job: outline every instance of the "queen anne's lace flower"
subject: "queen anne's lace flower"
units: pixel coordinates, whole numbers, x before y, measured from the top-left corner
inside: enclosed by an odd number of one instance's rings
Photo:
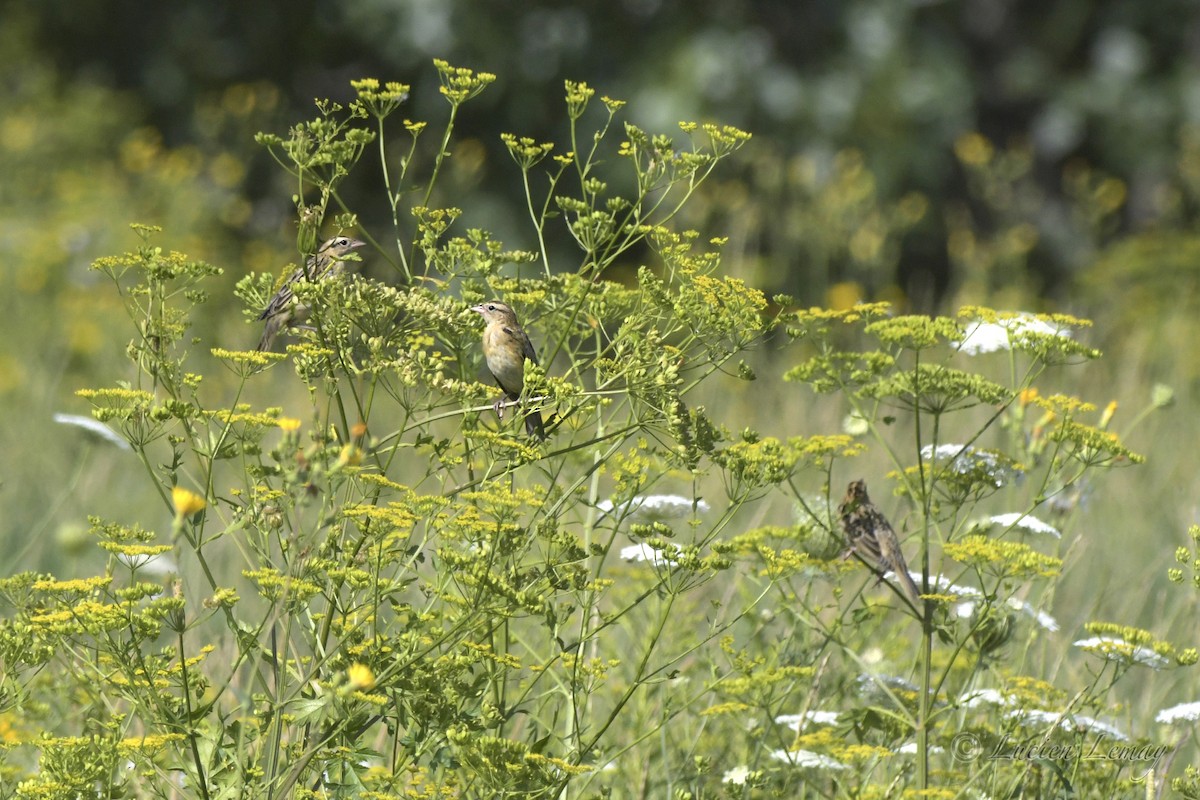
[[[703,500],[695,500],[675,495],[650,495],[635,497],[624,503],[614,505],[611,500],[601,500],[596,507],[603,513],[615,513],[622,515],[628,514],[634,522],[645,523],[688,517],[693,513],[705,513],[710,509],[709,504]]]
[[[961,476],[973,475],[981,477],[985,476],[997,488],[1002,487],[1021,474],[1018,467],[1012,462],[1002,459],[997,453],[959,444],[942,444],[935,448],[931,445],[924,445],[920,452],[922,459],[945,466],[954,473]]]
[[[786,762],[799,767],[835,770],[846,770],[846,765],[828,756],[810,751],[804,750],[776,750],[771,753],[771,758],[777,760]]]
[[[975,355],[1011,349],[1014,337],[1029,333],[1070,338],[1069,331],[1055,326],[1028,314],[1024,314],[995,322],[986,322],[976,321],[967,326],[964,337],[959,346],[961,351],[969,355]]]
[[[1100,733],[1119,741],[1126,741],[1130,738],[1121,730],[1110,724],[1085,715],[1063,713],[1033,709],[1013,709],[1007,715],[1025,726],[1044,725],[1056,725],[1065,731],[1090,731],[1096,733]]]
[[[802,715],[796,714],[776,716],[775,722],[786,726],[798,732],[804,729],[811,723],[823,725],[832,725],[838,723],[839,712],[811,710]]]
[[[1174,724],[1178,722],[1194,722],[1200,719],[1200,702],[1191,702],[1173,706],[1162,710],[1155,716],[1155,721],[1162,724]]]
[[[674,566],[677,562],[666,557],[663,552],[654,548],[647,544],[644,543],[625,547],[621,549],[620,556],[624,561],[639,562],[649,561],[657,566],[662,565]]]
[[[1075,641],[1073,645],[1098,654],[1110,661],[1138,664],[1156,669],[1162,669],[1169,664],[1167,659],[1150,649],[1145,647],[1133,645],[1118,637],[1102,636]]]
[[[751,771],[746,765],[739,765],[725,772],[722,778],[722,782],[735,785],[744,785]]]
[[[1034,533],[1045,534],[1057,539],[1061,539],[1061,533],[1054,527],[1028,514],[1014,513],[1007,513],[992,516],[988,519],[992,523],[1006,528],[1017,527]]]

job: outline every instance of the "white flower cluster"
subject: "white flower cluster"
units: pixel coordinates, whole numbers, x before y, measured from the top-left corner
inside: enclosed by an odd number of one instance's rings
[[[1194,722],[1200,719],[1200,702],[1191,702],[1176,705],[1160,711],[1156,716],[1155,721],[1162,724],[1174,724],[1180,722]]]
[[[920,452],[923,459],[936,464],[950,462],[949,467],[955,474],[964,475],[981,473],[987,476],[997,488],[1001,488],[1019,475],[1013,464],[1001,460],[996,453],[958,444],[943,444],[935,448],[931,445],[924,445]]]
[[[1110,661],[1132,664],[1138,664],[1155,669],[1162,669],[1169,665],[1169,660],[1148,648],[1131,644],[1118,637],[1100,636],[1076,641],[1073,645],[1090,652],[1096,653]]]
[[[775,750],[769,755],[773,759],[782,761],[798,767],[834,770],[842,770],[847,769],[846,765],[828,756],[810,751],[801,749],[802,750]]]
[[[837,723],[839,718],[838,712],[828,711],[811,710],[802,715],[796,714],[776,716],[775,722],[786,726],[797,732],[804,730],[811,723],[822,725],[832,725]]]
[[[622,548],[620,552],[620,558],[629,562],[650,562],[656,566],[675,566],[677,562],[665,555],[663,551],[653,548],[649,544],[641,543]]]
[[[1014,338],[1024,334],[1037,334],[1070,338],[1069,330],[1057,327],[1030,314],[1023,314],[993,323],[977,321],[967,326],[963,340],[959,344],[960,351],[969,355],[977,355],[1011,349]]]
[[[1016,598],[1010,597],[1004,602],[1008,607],[1023,614],[1031,619],[1042,628],[1049,632],[1056,632],[1060,630],[1060,625],[1054,617],[1039,610],[1028,603],[1021,601]],[[955,610],[956,616],[961,619],[968,619],[975,613],[976,603],[973,599],[956,605]],[[975,597],[982,597],[976,592]]]
[[[1130,737],[1121,730],[1110,724],[1085,715],[1054,712],[1032,709],[1014,709],[1007,715],[1025,726],[1046,725],[1056,725],[1067,732],[1086,731],[1103,734],[1119,741],[1128,741]]]
[[[701,499],[694,500],[676,495],[649,495],[635,497],[624,503],[616,504],[609,500],[603,500],[597,503],[597,507],[602,513],[623,516],[628,515],[633,522],[648,523],[688,517],[693,513],[706,513],[710,508],[708,503]]]
[[[1057,539],[1061,539],[1061,533],[1054,527],[1028,514],[1016,513],[1005,513],[1007,514],[994,515],[989,518],[990,523],[1007,528],[1019,528],[1034,533],[1047,535]]]

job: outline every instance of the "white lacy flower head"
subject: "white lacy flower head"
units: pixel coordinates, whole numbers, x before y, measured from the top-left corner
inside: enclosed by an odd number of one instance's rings
[[[966,708],[975,708],[986,705],[995,706],[1011,705],[1012,700],[995,688],[981,688],[964,693],[959,699],[959,706]]]
[[[678,563],[664,555],[663,551],[654,548],[647,544],[643,543],[622,548],[619,555],[623,560],[631,562],[643,562],[648,561],[657,566],[665,565],[673,566]]]
[[[844,417],[842,423],[842,430],[845,434],[856,437],[866,435],[870,429],[869,421],[864,417],[852,412]]]
[[[839,718],[839,712],[811,710],[802,715],[797,714],[781,715],[775,718],[776,723],[785,725],[795,731],[799,732],[807,727],[810,723],[822,725],[832,725],[837,723]]]
[[[1023,313],[1019,315],[993,322],[972,321],[966,328],[964,337],[959,346],[961,351],[969,355],[976,355],[1011,349],[1014,337],[1029,333],[1070,338],[1070,331],[1039,319],[1032,315]]]
[[[1020,528],[1029,532],[1048,535],[1056,539],[1061,539],[1061,533],[1054,527],[1028,514],[1014,513],[1007,513],[989,517],[989,522],[1007,528]]]
[[[864,696],[882,694],[886,694],[881,687],[885,687],[890,690],[915,693],[919,691],[918,687],[910,681],[896,676],[869,674],[864,673],[859,675],[856,679],[858,693]]]
[[[1103,734],[1113,739],[1120,741],[1128,741],[1130,737],[1118,728],[1111,724],[1085,715],[1076,714],[1072,716],[1072,723],[1078,729]]]
[[[1056,632],[1060,630],[1060,625],[1054,617],[1044,612],[1037,609],[1028,603],[1010,597],[1006,602],[1009,607],[1022,613],[1034,620],[1040,627],[1049,632]]]
[[[723,773],[722,783],[738,785],[744,785],[752,771],[745,765],[739,765]]]
[[[610,500],[601,500],[596,507],[605,514],[616,512],[622,516],[628,514],[633,522],[647,523],[688,517],[694,513],[704,513],[710,510],[709,503],[700,499],[696,500],[674,495],[650,495],[635,497],[624,503],[615,506]]]
[[[1067,732],[1077,731],[1087,731],[1103,734],[1116,740],[1127,741],[1129,737],[1115,726],[1085,715],[1076,715],[1032,709],[1014,709],[1007,713],[1009,717],[1015,719],[1024,726],[1040,726],[1055,725]]]
[[[131,450],[130,445],[108,426],[91,417],[60,413],[56,413],[52,416],[55,422],[80,428],[103,441],[123,450]]]
[[[930,576],[930,591],[934,593],[953,595],[960,598],[967,598],[982,599],[983,595],[981,591],[975,588],[955,584],[943,575]],[[915,583],[920,587],[923,577],[921,573],[910,570],[909,574]]]
[[[1162,724],[1174,724],[1178,722],[1194,722],[1200,719],[1200,702],[1191,702],[1173,706],[1162,710],[1155,716],[1155,721]]]
[[[938,464],[949,462],[948,467],[959,475],[978,473],[988,476],[997,488],[1003,487],[1014,478],[1020,476],[1020,470],[1016,465],[1001,459],[997,453],[959,444],[942,444],[935,448],[931,445],[924,445],[920,452],[922,459]]]
[[[1075,641],[1073,645],[1090,652],[1095,653],[1110,661],[1132,664],[1138,664],[1156,669],[1162,669],[1169,665],[1169,660],[1148,648],[1132,644],[1118,637],[1101,636]]]
[[[837,770],[843,770],[847,768],[844,764],[828,756],[810,751],[804,750],[775,750],[769,755],[772,759],[783,761],[798,767]]]
[[[1023,614],[1031,619],[1042,628],[1049,632],[1056,632],[1060,629],[1060,625],[1054,617],[1037,609],[1028,603],[1010,597],[1004,602],[1008,607]],[[960,619],[970,619],[975,613],[977,604],[976,600],[970,600],[959,603],[955,606],[955,615]],[[975,597],[982,597],[977,593]]]
[[[118,558],[130,566],[141,571],[144,577],[153,576],[163,577],[168,575],[179,574],[178,566],[170,555],[164,554],[143,555],[143,554],[134,555],[120,554]]]

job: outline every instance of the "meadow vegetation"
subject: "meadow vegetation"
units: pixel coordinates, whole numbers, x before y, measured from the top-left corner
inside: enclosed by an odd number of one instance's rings
[[[930,211],[922,195],[880,199],[861,155],[847,149],[825,175],[797,163],[772,190],[739,199],[721,176],[733,161],[761,159],[748,132],[707,122],[647,132],[586,83],[565,82],[566,140],[543,143],[516,131],[489,145],[506,163],[525,227],[517,244],[499,240],[455,185],[456,119],[495,76],[436,62],[446,109],[438,120],[405,118],[411,87],[372,79],[353,81],[348,102],[319,101],[312,119],[257,134],[293,195],[295,243],[210,249],[199,211],[242,215],[240,157],[220,142],[271,104],[270,91],[247,86],[212,106],[213,141],[176,149],[102,125],[108,104],[47,83],[0,112],[5,160],[57,166],[27,178],[23,228],[51,230],[3,267],[13,328],[0,353],[0,391],[16,397],[4,443],[36,478],[2,524],[12,566],[0,583],[0,797],[996,797],[1200,795],[1189,680],[1197,658],[1190,619],[1200,527],[1188,530],[1191,454],[1181,447],[1174,405],[1190,400],[1188,368],[1163,358],[1160,340],[1186,324],[1183,311],[1139,321],[1083,318],[1117,304],[1103,286],[1080,291],[1080,308],[1034,314],[1030,289],[1000,280],[1032,250],[1034,204],[1019,204],[1028,155],[967,134],[956,151],[994,225],[982,233],[966,208],[950,220],[947,248],[965,276],[952,309],[932,315],[875,299],[901,238]],[[782,226],[798,260],[853,259],[856,280],[827,276],[821,308],[766,294],[715,223],[735,200],[764,213],[783,195],[797,218]],[[529,440],[513,412],[497,419],[469,306],[496,296],[516,307],[542,358],[526,367],[524,400],[547,416],[549,439]],[[371,242],[345,279],[300,286],[314,329],[286,336],[286,353],[252,352],[258,313],[291,266],[336,232]],[[862,477],[897,530],[922,597],[915,604],[846,553],[837,508],[849,480]],[[87,116],[96,148],[114,147],[100,199],[81,189],[93,161],[59,161],[77,143],[46,140],[47,110]],[[1100,250],[1124,188],[1082,168],[1072,173],[1079,236]],[[340,190],[348,176],[374,170],[387,228],[366,230]],[[1127,269],[1153,271],[1159,249],[1134,240],[1122,244]],[[88,261],[89,273],[45,269],[63,261]]]

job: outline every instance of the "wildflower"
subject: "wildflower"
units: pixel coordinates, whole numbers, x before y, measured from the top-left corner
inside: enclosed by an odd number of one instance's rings
[[[738,785],[744,785],[752,771],[745,765],[739,765],[725,772],[722,778],[723,783]]]
[[[624,561],[637,562],[649,561],[656,566],[674,566],[678,562],[665,556],[662,551],[643,543],[622,548],[619,555]]]
[[[1039,610],[1027,603],[1014,598],[1009,598],[1006,602],[1010,608],[1021,612],[1032,619],[1041,627],[1049,632],[1057,632],[1061,628],[1054,617]]]
[[[192,515],[206,508],[206,502],[202,497],[181,486],[174,486],[172,490],[172,499],[177,518],[181,519]]]
[[[1023,614],[1033,620],[1040,627],[1049,632],[1056,632],[1060,630],[1060,625],[1054,617],[1037,609],[1028,603],[1010,597],[1004,602],[1008,607]],[[955,615],[961,619],[969,619],[974,615],[977,604],[975,600],[969,600],[955,605]],[[982,598],[981,594],[975,596]]]
[[[1176,705],[1160,711],[1155,717],[1155,721],[1161,724],[1174,724],[1178,722],[1194,722],[1200,719],[1200,702],[1190,702]]]
[[[911,741],[894,750],[897,754],[914,755],[917,753],[917,742]],[[936,745],[931,745],[928,752],[936,754],[945,752],[944,748]]]
[[[370,667],[360,663],[354,663],[349,666],[346,671],[350,688],[354,690],[368,690],[374,687],[376,682],[376,678]]]
[[[908,680],[894,676],[868,674],[864,673],[859,675],[856,680],[859,695],[874,695],[880,693],[880,686],[895,691],[915,693],[919,691],[918,687]]]
[[[839,712],[829,711],[809,710],[803,714],[780,715],[775,718],[775,723],[785,725],[795,731],[800,732],[810,723],[825,725],[832,725],[838,723]]]
[[[174,574],[179,574],[179,568],[175,561],[170,556],[163,554],[151,554],[119,553],[118,558],[132,568],[141,571],[144,575],[161,577]]]
[[[1106,430],[1112,419],[1118,407],[1118,404],[1116,400],[1111,400],[1102,413],[1101,418],[1097,427],[1102,430]]]
[[[1129,737],[1119,729],[1112,725],[1088,716],[1032,709],[1014,709],[1007,713],[1009,717],[1016,720],[1023,726],[1048,725],[1056,726],[1067,732],[1077,731],[1092,731],[1125,742]]]
[[[601,500],[596,506],[604,514],[614,513],[621,515],[629,514],[634,522],[646,523],[686,517],[694,513],[706,513],[710,508],[708,503],[700,499],[695,500],[673,495],[651,495],[635,497],[623,504],[615,505],[609,500]]]
[[[1037,334],[1070,338],[1069,331],[1027,314],[1022,314],[995,322],[974,321],[967,326],[963,340],[959,344],[960,351],[970,355],[975,355],[1011,349],[1014,338],[1026,334]]]
[[[1152,388],[1151,402],[1153,407],[1157,409],[1166,408],[1174,404],[1174,389],[1166,384],[1156,383]]]
[[[959,705],[964,708],[975,708],[984,705],[1002,706],[1011,704],[1011,700],[998,690],[991,688],[984,688],[965,693],[959,697]]]
[[[108,426],[90,417],[60,413],[54,413],[53,420],[58,423],[78,427],[91,434],[102,441],[113,445],[122,450],[130,450],[131,446]]]
[[[1118,637],[1106,636],[1101,636],[1075,641],[1074,645],[1089,652],[1093,652],[1103,656],[1106,660],[1131,664],[1139,664],[1156,669],[1162,669],[1168,665],[1168,660],[1151,649],[1133,644]]]
[[[842,424],[842,432],[853,437],[862,436],[868,433],[870,429],[868,420],[862,416],[856,413],[851,413],[844,418]]]
[[[982,599],[984,595],[981,591],[973,587],[968,587],[955,584],[943,575],[932,575],[930,579],[930,589],[932,593],[953,595],[959,598],[973,598]],[[923,576],[918,572],[910,572],[910,576],[916,581],[923,581]]]
[[[942,465],[951,472],[960,476],[973,476],[977,479],[985,479],[997,488],[1003,487],[1015,477],[1019,477],[1021,472],[1020,467],[1009,460],[1004,459],[997,453],[959,444],[944,444],[936,447],[929,445],[923,446],[920,453],[922,459]]]
[[[1007,528],[1017,527],[1033,533],[1045,534],[1057,539],[1061,539],[1061,533],[1054,527],[1028,514],[1016,513],[1007,513],[989,517],[989,522]]]
[[[338,467],[349,466],[356,466],[362,463],[363,451],[351,444],[347,444],[342,447],[336,463]]]
[[[1113,725],[1085,715],[1079,715],[1077,714],[1072,716],[1072,723],[1078,729],[1102,734],[1110,738],[1120,741],[1129,741],[1129,736]]]
[[[798,767],[837,770],[843,770],[847,768],[844,764],[828,756],[810,751],[804,750],[776,750],[769,755],[772,759],[783,761]]]
[[[301,426],[301,422],[299,419],[287,417],[282,417],[276,421],[277,426],[286,433],[290,433],[298,430]]]

